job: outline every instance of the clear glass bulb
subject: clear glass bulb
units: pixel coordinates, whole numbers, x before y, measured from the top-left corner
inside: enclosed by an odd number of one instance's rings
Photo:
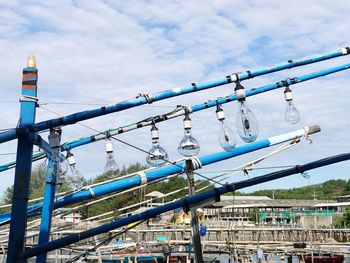
[[[65,157],[63,156],[65,155],[60,154],[59,158],[58,169],[58,180],[60,179],[64,179],[68,171],[68,164]]]
[[[239,104],[239,109],[236,120],[236,126],[238,134],[239,134],[243,141],[247,142],[251,142],[255,141],[258,135],[259,128],[258,126],[258,122],[254,114],[246,105],[245,101],[240,101]]]
[[[117,174],[119,170],[119,168],[114,156],[113,152],[108,152],[107,155],[107,159],[104,170],[104,174],[107,174],[111,176]]]
[[[236,146],[236,141],[235,134],[231,128],[227,126],[224,120],[220,120],[220,129],[218,135],[220,144],[225,151],[229,152],[233,151]]]
[[[197,140],[193,137],[191,133],[191,129],[185,129],[184,136],[180,142],[178,148],[178,152],[182,155],[188,157],[195,156],[199,153],[200,149],[200,146]]]
[[[159,145],[159,140],[157,139],[152,139],[152,146],[150,150],[149,149],[148,154],[146,158],[147,163],[152,166],[157,167],[164,165],[169,158],[168,159],[168,155],[164,148]]]
[[[81,188],[83,185],[84,178],[83,177],[79,170],[78,171],[75,165],[74,163],[74,165],[70,165],[70,170],[67,176],[66,177],[68,182],[72,185],[73,189],[73,190],[77,190]]]
[[[83,185],[84,178],[83,177],[76,167],[76,162],[73,154],[69,151],[67,151],[66,159],[68,163],[70,168],[65,178],[66,178],[66,181],[70,183],[72,186],[74,191],[81,188]]]
[[[292,100],[288,100],[287,102],[286,100],[287,106],[285,113],[285,119],[287,123],[294,124],[298,123],[300,119],[300,114],[298,110],[296,109]]]
[[[106,142],[106,157],[107,157],[105,166],[104,170],[104,174],[108,175],[107,176],[112,178],[113,177],[119,172],[119,168],[117,163],[115,159],[113,148],[113,144],[111,139],[107,139]]]

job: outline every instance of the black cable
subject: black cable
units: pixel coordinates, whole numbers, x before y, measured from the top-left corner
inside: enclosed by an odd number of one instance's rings
[[[131,147],[147,154],[150,154],[149,152],[137,146],[131,144],[127,142],[112,136],[109,137],[111,138],[130,147]],[[207,180],[220,185],[223,186],[225,185],[216,181],[197,172],[193,171],[193,174],[195,174]],[[182,169],[184,169],[185,168],[179,165],[175,162],[172,162],[168,160],[164,159],[164,161],[172,165],[174,165]],[[87,128],[95,131],[100,133],[104,133],[87,125],[81,123],[79,124]],[[181,105],[178,105],[176,109],[172,112],[175,112],[179,110],[180,109],[184,109],[186,110],[187,108]],[[62,115],[56,112],[44,107],[40,107],[48,111],[57,115],[62,116]],[[151,154],[152,155],[154,156],[155,155]]]
[[[131,144],[127,142],[117,138],[113,136],[109,137],[128,146],[138,150],[147,154],[151,154],[148,151],[144,150],[141,148],[137,146]],[[207,179],[205,180],[212,181],[214,183],[218,184],[222,186],[224,186],[225,185],[221,183],[203,175],[197,172],[193,171],[193,174],[195,174],[201,177]],[[182,169],[186,169],[185,168],[179,165],[175,162],[170,161],[165,159],[162,159],[166,162],[172,165],[174,165]]]

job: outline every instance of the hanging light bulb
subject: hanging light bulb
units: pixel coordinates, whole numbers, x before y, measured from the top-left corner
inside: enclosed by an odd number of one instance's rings
[[[182,155],[188,157],[195,156],[199,153],[200,149],[200,146],[197,140],[192,136],[191,131],[192,123],[191,125],[191,120],[188,115],[187,113],[183,121],[184,131],[184,136],[180,142],[178,148],[178,152]]]
[[[61,152],[58,156],[58,167],[56,184],[55,191],[55,196],[56,196],[61,192],[64,181],[66,177],[66,175],[68,171],[68,165],[65,157]]]
[[[236,126],[238,133],[244,142],[251,142],[255,141],[258,135],[259,128],[258,126],[258,122],[253,112],[247,107],[245,99],[246,97],[244,89],[244,87],[237,81],[236,83],[235,92],[238,103],[239,109],[236,120]]]
[[[216,112],[217,118],[220,122],[220,129],[218,135],[220,144],[225,151],[229,152],[233,151],[236,145],[236,140],[235,135],[231,128],[228,127],[225,122],[225,117],[223,109],[218,104]]]
[[[154,124],[151,129],[152,145],[151,149],[148,152],[148,154],[146,158],[147,163],[152,166],[157,167],[164,165],[168,159],[168,155],[164,148],[160,146],[159,141],[159,134],[158,129]]]
[[[285,113],[285,119],[287,123],[294,124],[298,123],[300,119],[300,115],[299,111],[295,108],[293,101],[292,91],[289,87],[288,84],[285,89],[284,94],[285,100],[287,104],[287,107]]]
[[[83,177],[76,167],[76,162],[73,154],[69,151],[67,151],[66,159],[68,163],[70,168],[67,176],[66,177],[68,182],[72,184],[74,190],[80,189],[83,185]]]
[[[64,179],[67,173],[68,169],[68,165],[66,159],[63,154],[60,153],[59,157],[58,158],[58,179]]]
[[[116,161],[115,162],[115,157],[113,151],[113,143],[111,139],[109,137],[106,141],[106,149],[107,159],[104,170],[104,174],[105,174],[109,177],[113,177],[119,172],[119,168]]]

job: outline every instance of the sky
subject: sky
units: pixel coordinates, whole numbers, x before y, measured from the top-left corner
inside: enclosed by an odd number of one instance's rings
[[[15,127],[19,117],[19,99],[21,84],[21,73],[28,55],[35,54],[39,72],[38,97],[41,102],[47,102],[46,108],[63,115],[98,107],[90,104],[110,104],[134,97],[140,93],[151,93],[221,78],[234,72],[257,69],[264,66],[292,59],[342,48],[350,44],[348,37],[350,3],[346,1],[306,1],[237,1],[93,1],[13,1],[0,1],[0,48],[1,52],[0,79],[2,83],[0,105],[1,119],[0,130]],[[312,145],[304,140],[298,145],[260,163],[257,168],[300,164],[348,151],[350,147],[349,117],[350,109],[348,105],[350,72],[345,71],[292,86],[294,101],[302,116],[299,124],[291,125],[284,121],[285,102],[282,89],[251,97],[247,101],[248,105],[258,118],[260,130],[258,139],[263,139],[315,124],[321,125],[322,132],[314,135]],[[173,110],[176,105],[193,105],[233,93],[234,85],[230,84],[207,90],[182,96],[82,122],[95,129],[102,130],[113,128]],[[259,189],[290,188],[320,183],[332,179],[349,179],[350,162],[344,162],[308,172],[310,180],[298,175],[244,189],[248,192]],[[193,123],[193,135],[201,145],[200,156],[221,151],[218,139],[219,125],[215,115],[215,109],[208,109],[191,115]],[[74,150],[78,168],[86,179],[102,173],[106,160],[103,142],[97,142]],[[350,62],[348,56],[288,70],[244,81],[242,85],[248,89]],[[177,145],[183,136],[182,117],[158,124],[161,144],[167,151],[172,161],[181,157],[177,152]],[[223,170],[231,169],[266,154],[273,149],[269,148],[205,167],[198,172],[208,176],[214,176]],[[145,154],[120,143],[114,143],[116,158],[120,167],[137,162],[145,163]],[[118,137],[147,151],[151,146],[149,127],[119,135]],[[91,130],[78,125],[63,127],[63,142],[69,141],[94,134]],[[15,159],[16,141],[0,144],[0,159],[3,164]],[[233,129],[237,112],[237,102],[223,105],[228,123]],[[14,182],[14,169],[1,174],[0,193]],[[41,121],[58,116],[42,108],[38,108],[36,120]],[[252,170],[251,177],[277,170],[272,168]],[[227,181],[232,182],[246,179],[242,172],[228,177]],[[245,143],[236,135],[238,146]],[[78,104],[61,104],[70,102]]]

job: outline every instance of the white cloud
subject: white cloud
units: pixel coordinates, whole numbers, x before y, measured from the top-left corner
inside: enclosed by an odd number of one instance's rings
[[[0,26],[0,48],[3,52],[0,67],[0,78],[2,82],[2,99],[17,100],[20,90],[20,72],[29,53],[37,54],[39,73],[39,98],[45,101],[78,101],[96,103],[104,102],[109,103],[132,97],[141,92],[155,92],[196,82],[212,80],[233,72],[256,68],[288,59],[329,50],[347,45],[345,36],[349,25],[347,18],[350,8],[350,4],[346,2],[309,1],[306,7],[304,1],[283,2],[271,0],[267,2],[247,1],[187,1],[183,2],[145,1],[41,1],[32,2],[11,1],[0,5],[0,16],[3,21]],[[323,129],[322,133],[315,136],[315,143],[311,145],[303,144],[265,163],[271,165],[300,163],[349,150],[350,135],[346,128],[350,112],[347,102],[349,72],[343,72],[332,76],[296,85],[294,89],[296,105],[302,113],[301,123],[292,127],[283,122],[284,104],[281,90],[249,98],[248,102],[260,121],[261,132],[259,138],[269,137],[318,122]],[[218,129],[213,109],[193,115],[195,135],[202,144],[202,155],[220,150],[216,134]],[[142,111],[134,109],[85,122],[98,129],[105,129],[133,122],[142,118],[170,111],[171,108],[142,107]],[[103,143],[97,143],[75,150],[82,172],[90,177],[101,171],[104,165]],[[328,67],[348,62],[348,58],[338,59],[253,79],[244,83],[247,89]],[[153,105],[191,105],[231,93],[233,86],[223,86],[218,88],[161,102]],[[177,119],[159,125],[163,144],[173,159],[178,158],[176,146],[182,135],[181,120]],[[16,125],[18,118],[18,104],[1,103],[2,120],[0,128],[7,128]],[[151,147],[148,128],[124,134],[120,137],[144,149]],[[118,143],[118,161],[125,164],[144,160],[144,154]],[[318,182],[336,177],[346,178],[345,168],[349,168],[349,163],[344,163],[333,167],[334,174],[330,175],[320,170],[316,171],[319,176],[311,181]],[[258,151],[205,169],[207,170],[231,168],[262,154]],[[64,138],[73,139],[90,135],[91,131],[78,126],[64,128]],[[53,104],[48,107],[64,114],[91,108],[87,106],[61,105]],[[234,123],[236,107],[231,105],[224,106],[230,125]],[[0,191],[13,182],[13,172],[7,172]],[[38,108],[38,120],[43,120],[54,116]],[[1,146],[1,152],[13,151],[16,145],[7,143]],[[276,182],[270,185],[283,187],[288,185]],[[299,182],[291,182],[288,186],[298,186]]]

